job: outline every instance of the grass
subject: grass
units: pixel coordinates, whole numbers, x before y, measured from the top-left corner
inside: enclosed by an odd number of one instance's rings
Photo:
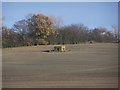
[[[51,50],[55,46],[51,45],[26,47],[22,47],[12,48],[3,49],[3,88],[9,88],[13,87],[22,88],[20,87],[27,88],[48,88],[53,87],[51,88],[61,87],[65,88],[67,87],[72,88],[76,87],[81,88],[89,87],[87,88],[101,88],[99,87],[106,88],[117,88],[118,86],[118,54],[117,50],[118,50],[117,44],[107,43],[96,43],[94,44],[82,44],[70,45],[66,45],[67,51],[65,52],[43,52],[41,51],[47,50]]]

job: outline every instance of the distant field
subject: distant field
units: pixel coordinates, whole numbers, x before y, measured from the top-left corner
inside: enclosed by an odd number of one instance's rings
[[[109,43],[107,44],[103,43],[101,44],[97,43],[95,44],[84,44],[70,45],[66,45],[67,51],[65,52],[42,52],[42,51],[51,49],[55,46],[51,45],[41,46],[23,47],[11,48],[3,49],[3,88],[16,88],[14,87],[21,88],[46,88],[50,87],[54,88],[58,87],[69,88],[101,88],[117,88],[118,86],[118,53],[118,49],[117,44],[113,44]]]

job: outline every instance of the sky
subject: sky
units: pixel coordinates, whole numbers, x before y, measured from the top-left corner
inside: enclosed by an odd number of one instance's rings
[[[119,2],[119,0],[0,0],[3,2]]]
[[[4,25],[10,28],[12,28],[14,23],[20,20],[25,19],[27,15],[32,14],[40,13],[46,15],[50,16],[51,15],[61,17],[63,21],[64,25],[77,24],[81,23],[88,27],[88,28],[103,27],[107,28],[108,30],[112,30],[112,25],[117,25],[118,23],[118,3],[116,2],[3,2],[2,5],[2,15],[4,19],[3,24]]]

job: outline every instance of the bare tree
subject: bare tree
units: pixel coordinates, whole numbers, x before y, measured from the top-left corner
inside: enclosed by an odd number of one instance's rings
[[[48,17],[51,19],[51,20],[53,24],[53,27],[55,30],[58,29],[63,26],[63,21],[61,17],[57,16],[54,16],[52,15]]]
[[[117,43],[120,39],[120,38],[119,35],[120,37],[120,32],[118,30],[118,26],[116,25],[112,25],[114,37],[117,39]]]

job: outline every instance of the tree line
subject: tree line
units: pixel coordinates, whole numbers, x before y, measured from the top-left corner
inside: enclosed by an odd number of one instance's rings
[[[12,26],[14,27],[10,29],[4,26],[2,28],[2,47],[4,48],[11,47],[26,46],[39,45],[43,45],[60,44],[75,44],[84,43],[89,41],[100,42],[106,42],[106,43],[110,42],[114,42],[117,40],[117,36],[111,32],[109,31],[105,28],[100,27],[98,28],[90,29],[86,26],[82,24],[76,24],[66,25],[62,25],[62,20],[58,17],[52,16],[48,16],[41,14],[32,14],[34,15],[30,15],[26,18],[18,21]]]

